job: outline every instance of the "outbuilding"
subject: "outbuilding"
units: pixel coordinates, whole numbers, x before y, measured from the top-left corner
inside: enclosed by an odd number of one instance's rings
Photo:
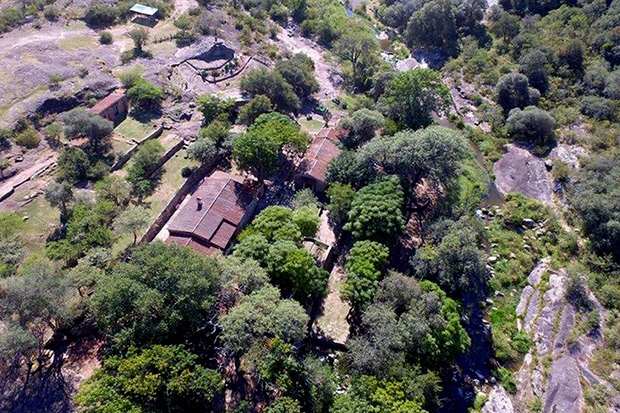
[[[125,92],[120,90],[114,92],[103,99],[93,106],[90,110],[94,113],[102,117],[111,121],[116,125],[117,125],[125,119],[128,113],[128,104]]]

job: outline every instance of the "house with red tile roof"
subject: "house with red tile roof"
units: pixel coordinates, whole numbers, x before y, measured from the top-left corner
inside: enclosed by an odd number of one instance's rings
[[[235,177],[225,172],[216,171],[202,182],[193,193],[185,199],[168,224],[169,235],[166,242],[190,247],[196,251],[206,254],[211,254],[217,251],[228,252],[234,237],[249,221],[257,205],[257,200],[252,190],[246,185]]]
[[[94,105],[90,110],[94,113],[113,122],[116,125],[126,118],[128,111],[128,104],[126,95],[124,91],[115,91]]]
[[[324,192],[326,188],[325,177],[328,166],[331,160],[337,157],[341,151],[337,144],[341,133],[341,130],[325,127],[317,133],[299,166],[298,170],[295,176],[295,183],[298,188],[309,188],[318,193]]]

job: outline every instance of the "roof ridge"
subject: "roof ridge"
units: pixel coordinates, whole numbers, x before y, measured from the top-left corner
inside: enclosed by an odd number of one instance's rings
[[[205,211],[202,216],[198,221],[198,222],[193,229],[192,232],[195,233],[197,228],[202,222],[206,216],[208,212],[219,198],[231,179],[232,178],[228,177],[227,176],[226,181],[219,191],[210,204],[208,208],[205,209]]]

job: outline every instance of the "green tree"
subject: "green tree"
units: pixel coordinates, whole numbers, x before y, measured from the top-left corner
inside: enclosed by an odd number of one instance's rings
[[[435,184],[450,187],[459,175],[462,160],[466,152],[465,143],[461,135],[447,128],[438,126],[432,126],[422,130],[414,131],[406,130],[398,133],[392,137],[382,137],[374,139],[363,146],[357,155],[363,163],[375,165],[385,173],[397,175],[401,178],[401,182],[409,187],[408,193],[412,194],[414,186],[424,178]]]
[[[70,212],[65,237],[57,241],[47,243],[47,254],[50,258],[63,261],[69,266],[73,265],[92,248],[101,247],[107,248],[111,247],[114,237],[112,232],[110,226],[115,215],[117,207],[110,200],[102,200],[94,205],[89,205],[81,203],[74,206]]]
[[[97,322],[110,338],[112,347],[118,350],[134,345],[180,342],[208,325],[217,290],[217,267],[212,260],[183,247],[156,242],[138,246],[132,253],[131,261],[118,264],[111,275],[104,276],[98,281],[96,290],[91,300],[91,308]]]
[[[451,100],[449,88],[442,83],[438,73],[430,69],[416,69],[396,75],[389,83],[385,94],[380,98],[379,103],[386,115],[395,121],[403,128],[417,129],[431,124],[433,112],[441,113],[448,108]]]
[[[350,148],[354,148],[374,138],[377,130],[383,127],[385,123],[385,119],[381,113],[370,109],[363,108],[352,113],[351,120],[347,119],[341,122],[341,126],[349,132],[348,136],[342,140],[345,145]]]
[[[351,63],[352,79],[352,85],[366,91],[369,85],[375,70],[379,63],[378,56],[379,47],[378,43],[375,39],[373,33],[362,27],[354,27],[345,31],[343,35],[335,42],[334,49],[337,55],[343,60]]]
[[[392,273],[381,282],[373,303],[365,311],[362,318],[362,330],[366,334],[351,338],[348,343],[349,351],[345,357],[345,364],[359,374],[375,375],[381,378],[394,377],[406,373],[407,365],[417,364],[424,368],[438,368],[457,355],[465,351],[472,341],[460,324],[460,317],[457,303],[448,297],[434,284],[427,281],[419,283],[414,279],[397,273]]]
[[[529,105],[536,105],[540,96],[538,90],[529,87],[529,82],[526,76],[522,74],[511,73],[502,76],[498,81],[495,88],[498,103],[503,109],[506,116],[513,108],[523,108]]]
[[[355,190],[348,184],[342,184],[337,182],[330,185],[327,191],[327,195],[329,199],[329,204],[326,206],[330,213],[330,218],[339,225],[346,223],[353,200],[355,197]]]
[[[127,181],[131,183],[133,192],[141,197],[145,196],[153,187],[153,182],[149,179],[151,175],[155,170],[159,163],[160,159],[164,152],[164,147],[158,140],[151,140],[142,145],[134,156],[132,162],[128,168]]]
[[[129,31],[128,35],[134,43],[135,50],[137,55],[141,55],[143,52],[143,47],[147,42],[149,38],[149,33],[144,27],[138,27],[140,28],[135,28]]]
[[[422,408],[427,404],[431,404],[441,390],[439,377],[432,373],[422,374],[415,370],[407,373],[403,379],[399,380],[395,378],[380,379],[372,376],[362,376],[352,380],[351,387],[348,392],[336,395],[333,408],[329,411],[336,413],[359,412],[369,412],[386,413],[391,412],[406,413],[424,413],[428,411]]]
[[[511,110],[509,116],[506,121],[511,138],[517,141],[531,143],[544,144],[554,140],[554,135],[553,131],[555,124],[554,120],[548,112],[533,106],[528,106],[522,110],[518,108]]]
[[[61,149],[58,159],[58,171],[57,178],[62,181],[66,181],[72,184],[75,184],[87,178],[90,167],[90,161],[87,154],[82,149],[73,147],[70,147]]]
[[[40,137],[37,131],[33,127],[29,127],[16,134],[14,139],[16,144],[21,147],[28,149],[33,149],[38,147],[40,143]]]
[[[288,59],[280,60],[276,63],[275,70],[279,72],[288,84],[292,86],[299,99],[303,100],[308,98],[315,93],[319,91],[320,87],[314,73],[314,63],[306,54],[300,53],[294,55]]]
[[[519,34],[520,26],[520,18],[517,16],[504,11],[499,8],[491,12],[490,17],[489,27],[492,33],[497,37],[501,38],[506,45],[507,43]]]
[[[52,182],[46,186],[45,191],[45,197],[48,202],[53,206],[59,208],[60,212],[61,222],[64,222],[67,216],[67,211],[68,205],[73,199],[73,194],[71,185],[67,182],[57,183],[59,182]]]
[[[420,9],[413,14],[409,20],[405,34],[406,41],[410,48],[420,47],[421,48],[436,49],[444,53],[448,56],[455,56],[458,51],[458,32],[456,22],[455,8],[450,0],[434,0],[427,3]]]
[[[277,337],[288,343],[295,343],[305,338],[309,317],[301,306],[295,300],[281,299],[279,290],[272,286],[267,286],[244,297],[237,306],[232,308],[228,313],[220,316],[220,324],[222,331],[220,338],[225,348],[236,353],[244,353],[258,340],[268,337]]]
[[[233,158],[240,169],[252,172],[261,183],[267,176],[277,171],[278,162],[284,151],[294,154],[304,152],[308,144],[308,139],[306,134],[286,116],[276,113],[260,115],[246,133],[237,136],[232,140],[233,150]]]
[[[371,241],[358,241],[353,246],[347,258],[345,266],[346,278],[341,294],[343,299],[351,304],[352,308],[358,312],[372,302],[378,288],[378,284],[389,257],[389,249],[385,246],[377,242]]]
[[[271,112],[273,109],[272,104],[270,100],[267,96],[263,95],[258,95],[254,97],[239,110],[239,114],[237,120],[238,123],[245,125],[250,125],[262,114]]]
[[[61,362],[62,353],[57,347],[53,347],[51,352],[45,348],[50,339],[54,339],[69,327],[79,312],[76,300],[76,292],[69,279],[65,277],[58,266],[42,259],[34,259],[22,264],[19,274],[3,280],[3,287],[0,291],[0,317],[6,326],[0,339],[0,367],[2,368],[3,380],[11,380],[7,383],[23,384],[17,390],[24,393],[29,381],[48,376],[54,371],[48,371],[50,359],[58,366]],[[17,401],[17,397],[10,397],[13,402]],[[16,403],[10,407],[17,407]]]
[[[435,226],[431,232],[437,239],[436,245],[426,245],[416,251],[415,255],[411,260],[411,264],[416,275],[422,279],[430,279],[439,284],[442,289],[453,295],[469,295],[481,298],[484,294],[487,282],[485,265],[486,261],[484,251],[478,246],[483,242],[481,228],[476,223],[468,219],[462,219],[456,222],[448,221],[441,222]]]
[[[114,222],[114,229],[121,234],[133,234],[133,244],[136,245],[138,231],[145,228],[150,222],[150,218],[146,209],[139,206],[133,208],[127,209],[118,216]]]
[[[348,150],[342,152],[329,163],[326,173],[326,181],[331,184],[338,183],[350,185],[353,189],[358,189],[368,184],[375,178],[376,174],[372,163],[368,162],[368,159],[363,159],[354,151]]]
[[[616,184],[620,178],[620,160],[617,156],[607,155],[588,159],[582,170],[577,176],[577,181],[574,188],[570,194],[570,200],[572,207],[582,216],[584,233],[588,236],[594,250],[600,254],[610,254],[616,262],[620,262],[620,204],[618,200],[620,196],[620,187]]]
[[[90,146],[95,154],[100,154],[105,148],[104,143],[106,143],[114,127],[112,122],[99,116],[84,108],[78,107],[68,112],[63,116],[64,128],[64,133],[66,137],[70,139],[83,138],[88,138]]]
[[[300,248],[291,241],[278,241],[270,246],[268,256],[266,257],[267,265],[267,271],[273,282],[279,286],[286,292],[293,292],[300,300],[305,301],[311,296],[320,296],[324,294],[327,284],[329,273],[322,269],[317,267],[315,259],[310,252],[303,248]]]
[[[197,101],[198,108],[204,117],[203,124],[208,125],[216,119],[220,117],[228,118],[234,109],[234,100],[230,99],[223,99],[215,95],[206,94],[199,97]]]
[[[261,95],[267,96],[270,100],[279,110],[297,112],[301,107],[301,103],[295,92],[293,86],[287,82],[280,72],[276,70],[270,70],[262,68],[251,70],[246,72],[241,81],[241,86],[242,90],[254,96]]]
[[[110,412],[115,411],[136,412],[207,411],[212,409],[212,401],[222,389],[222,380],[217,372],[199,365],[197,361],[198,357],[181,346],[167,346],[156,345],[142,349],[132,348],[125,357],[111,357],[106,360],[102,368],[96,371],[94,375],[85,382],[74,399],[83,412]]]
[[[118,207],[126,207],[131,198],[131,188],[127,181],[123,178],[112,174],[99,181],[95,185],[95,191],[99,200],[106,199],[113,201]]]
[[[373,240],[387,244],[392,244],[400,235],[405,227],[405,221],[402,211],[404,204],[404,196],[402,188],[396,176],[382,181],[368,185],[357,192],[349,213],[349,221],[343,228],[351,232],[356,240],[362,240],[366,239]]]
[[[127,90],[127,97],[131,104],[141,110],[155,110],[159,108],[164,97],[163,89],[145,80],[140,80]]]
[[[5,278],[13,274],[24,256],[25,250],[20,233],[24,225],[21,217],[17,214],[13,212],[0,212],[0,277]]]
[[[202,164],[208,164],[212,162],[219,155],[219,151],[217,147],[215,142],[209,139],[199,139],[188,147],[187,152],[189,158],[194,159],[198,161]]]

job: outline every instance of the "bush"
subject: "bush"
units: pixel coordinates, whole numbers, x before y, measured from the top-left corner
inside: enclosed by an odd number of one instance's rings
[[[145,80],[140,80],[131,87],[127,92],[127,96],[130,102],[136,107],[143,110],[156,109],[160,106],[163,99],[163,90],[155,85]]]
[[[511,138],[517,141],[539,144],[547,143],[553,140],[554,136],[553,131],[555,124],[554,120],[548,112],[533,106],[529,106],[522,110],[517,108],[511,111],[507,120],[508,130]]]
[[[191,167],[186,167],[188,166],[181,168],[181,175],[183,178],[187,178],[191,176],[195,170],[197,168]]]
[[[599,120],[608,120],[613,121],[615,117],[615,107],[613,101],[608,99],[594,96],[587,96],[581,101],[580,108],[581,113],[592,118]]]
[[[515,394],[517,389],[516,388],[516,384],[513,372],[503,367],[498,367],[497,374],[499,379],[507,391],[511,394]]]
[[[104,27],[113,25],[118,17],[118,13],[116,8],[99,3],[95,3],[90,6],[85,15],[84,20],[89,26],[100,27]]]
[[[106,31],[104,31],[100,33],[100,35],[99,40],[100,44],[107,45],[112,43],[113,41],[113,37],[111,33]]]
[[[32,149],[37,148],[40,142],[40,138],[39,135],[35,129],[31,128],[28,128],[16,135],[15,140],[16,144],[27,149]]]
[[[44,16],[48,21],[53,22],[57,21],[60,15],[60,13],[57,8],[52,7],[50,7],[44,10]]]

